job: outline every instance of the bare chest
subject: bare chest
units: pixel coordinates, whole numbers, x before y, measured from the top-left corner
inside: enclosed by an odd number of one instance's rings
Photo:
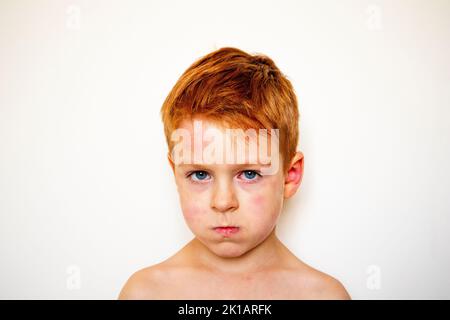
[[[256,277],[252,276],[244,277],[240,277],[235,279],[222,277],[194,276],[186,278],[180,278],[175,281],[167,282],[162,288],[160,294],[163,299],[205,299],[220,300],[224,299],[237,300],[247,300],[257,299],[266,300],[289,299],[307,299],[311,292],[307,287],[298,282],[294,275],[279,274],[277,275],[268,275],[264,277]]]

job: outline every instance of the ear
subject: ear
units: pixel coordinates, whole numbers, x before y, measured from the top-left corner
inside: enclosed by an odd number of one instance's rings
[[[167,157],[168,160],[174,174],[175,174],[175,165],[171,157],[170,152],[168,152]]]
[[[299,187],[301,183],[303,175],[304,165],[304,157],[302,152],[296,152],[290,163],[289,167],[285,176],[284,194],[284,198],[287,199],[294,195]]]

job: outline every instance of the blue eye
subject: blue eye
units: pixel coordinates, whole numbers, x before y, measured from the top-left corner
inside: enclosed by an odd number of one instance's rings
[[[261,175],[259,174],[255,171],[251,170],[247,170],[243,172],[246,179],[249,180],[254,180],[259,176]]]
[[[199,171],[194,171],[188,174],[187,177],[194,182],[199,182],[206,181],[210,179],[210,176],[208,172],[201,170],[197,170]],[[244,176],[243,180],[248,181],[257,181],[260,176],[261,178],[261,173],[260,175],[257,171],[251,170],[245,170],[240,173],[240,176]]]
[[[204,180],[208,177],[208,173],[204,171],[195,171],[190,175],[193,179],[195,181],[200,181]]]

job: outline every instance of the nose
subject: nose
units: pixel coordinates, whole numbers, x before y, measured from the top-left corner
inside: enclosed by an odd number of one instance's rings
[[[213,194],[211,200],[211,206],[215,211],[220,212],[224,212],[233,211],[238,208],[238,202],[232,182],[228,181],[225,178],[217,182],[218,178],[216,183],[213,189]]]

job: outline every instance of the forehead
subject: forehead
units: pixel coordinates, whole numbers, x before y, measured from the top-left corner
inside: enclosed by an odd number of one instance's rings
[[[200,140],[202,148],[205,148],[218,139],[224,139],[228,138],[234,148],[237,144],[242,143],[248,146],[251,141],[253,132],[256,144],[259,145],[259,137],[264,136],[264,132],[255,128],[247,129],[236,127],[232,127],[225,123],[199,116],[188,120],[187,118],[181,121],[177,128],[178,129],[186,130],[189,134],[190,141],[183,139],[186,144],[190,142],[192,147],[194,146],[195,139],[197,139],[197,144]],[[269,135],[268,146],[270,147],[271,140]]]
[[[206,165],[220,169],[231,169],[254,165],[259,167],[263,171],[269,174],[275,173],[278,169],[280,155],[278,145],[278,130],[257,129],[251,129],[245,130],[241,128],[232,128],[219,122],[195,118],[182,121],[175,131],[172,134],[171,140],[176,141],[171,151],[171,156],[176,165],[180,166],[193,167],[201,165],[204,167]]]

